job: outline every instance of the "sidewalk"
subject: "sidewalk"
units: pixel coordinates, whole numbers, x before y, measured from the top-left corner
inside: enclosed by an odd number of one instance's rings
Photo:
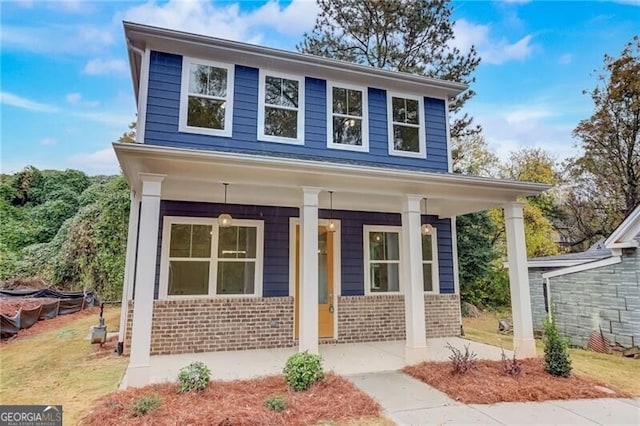
[[[466,424],[509,425],[517,424],[614,425],[640,425],[640,398],[632,399],[600,399],[514,403],[503,403],[488,405],[475,404],[467,405],[455,401],[443,393],[413,378],[398,371],[362,374],[349,376],[349,380],[380,403],[387,417],[400,425]]]

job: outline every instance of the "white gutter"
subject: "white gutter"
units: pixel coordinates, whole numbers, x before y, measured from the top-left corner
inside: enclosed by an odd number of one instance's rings
[[[584,271],[606,266],[617,264],[621,262],[621,256],[613,256],[601,260],[587,263],[575,266],[573,266],[549,272],[542,274],[542,277],[546,279],[565,275]]]

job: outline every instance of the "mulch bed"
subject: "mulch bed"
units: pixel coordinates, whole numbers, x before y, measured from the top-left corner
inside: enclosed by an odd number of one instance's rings
[[[552,376],[545,371],[543,365],[543,360],[538,358],[520,360],[522,371],[519,376],[513,377],[505,374],[502,362],[498,361],[478,361],[477,368],[463,375],[453,374],[450,364],[430,362],[404,368],[404,372],[440,390],[456,400],[464,403],[487,404],[502,402],[520,402],[553,400],[630,397],[630,395],[612,388],[600,382],[580,376],[572,375],[568,378],[561,378]],[[599,387],[609,389],[614,393],[608,393]]]
[[[302,392],[294,392],[287,389],[284,379],[279,376],[229,382],[212,381],[206,390],[200,393],[193,392],[179,395],[175,384],[160,384],[113,393],[101,399],[96,406],[83,420],[83,424],[100,426],[117,425],[220,425],[224,426],[249,425],[304,425],[317,424],[320,420],[341,421],[366,417],[376,417],[380,415],[380,407],[375,401],[360,391],[353,384],[338,376],[329,373],[325,379],[312,386],[309,390]],[[131,403],[140,397],[156,393],[161,399],[161,406],[153,412],[141,417],[133,417],[130,410]],[[273,395],[283,395],[287,401],[287,408],[280,413],[271,411],[264,406],[265,399]]]

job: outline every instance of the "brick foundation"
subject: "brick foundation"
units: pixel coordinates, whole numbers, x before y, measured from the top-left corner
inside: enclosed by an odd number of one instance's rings
[[[461,317],[459,296],[456,294],[425,294],[425,321],[427,338],[460,336]]]
[[[405,311],[403,295],[374,295],[370,296],[344,296],[338,297],[338,337],[337,342],[344,343],[399,340],[405,339]]]

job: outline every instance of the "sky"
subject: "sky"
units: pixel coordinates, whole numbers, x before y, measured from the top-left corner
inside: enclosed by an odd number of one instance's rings
[[[111,145],[135,118],[136,110],[122,26],[122,20],[143,23],[290,50],[314,24],[317,8],[314,0],[270,1],[171,0],[167,1],[0,0],[0,165],[3,173],[17,172],[29,164],[44,169],[81,169],[90,174],[115,174],[119,168]],[[559,160],[576,155],[580,152],[571,133],[581,119],[588,118],[594,109],[590,99],[583,91],[593,89],[605,54],[619,56],[625,44],[640,32],[640,0],[565,2],[512,0],[508,1],[453,1],[456,39],[452,42],[463,51],[475,44],[482,61],[475,72],[476,82],[472,87],[477,94],[464,108],[483,128],[483,133],[491,149],[504,159],[511,151],[524,147],[540,147],[552,153]]]

